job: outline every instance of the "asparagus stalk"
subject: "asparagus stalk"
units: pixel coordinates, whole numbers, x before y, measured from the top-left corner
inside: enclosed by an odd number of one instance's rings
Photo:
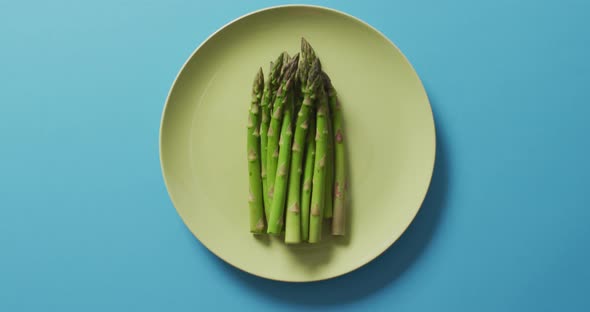
[[[262,118],[260,129],[261,155],[261,173],[263,188],[263,195],[266,221],[270,216],[270,202],[268,198],[268,190],[266,173],[267,159],[267,143],[268,139],[267,134],[270,122],[271,100],[280,82],[279,80],[285,52],[282,52],[274,63],[272,61],[270,67],[269,76],[265,85],[261,104]]]
[[[260,144],[259,135],[260,137],[259,106],[261,101],[264,79],[261,67],[254,80],[251,104],[249,110],[249,117],[247,129],[247,148],[249,179],[249,193],[250,223],[250,232],[255,233],[264,233],[265,224],[264,219],[263,197],[261,173]]]
[[[326,110],[327,122],[326,124],[328,132],[327,140],[328,142],[327,157],[326,166],[325,206],[324,211],[324,219],[332,218],[333,214],[333,197],[334,171],[334,149],[333,126],[332,115],[328,105],[328,109]]]
[[[311,68],[308,65],[308,57],[315,57],[312,53],[311,46],[302,38],[302,50],[299,63],[298,76],[301,86],[301,91],[303,95],[303,100],[297,118],[294,139],[292,147],[292,154],[289,178],[289,188],[287,204],[286,221],[286,228],[285,243],[299,243],[301,240],[301,220],[300,216],[301,196],[301,182],[303,155],[303,150],[309,126],[309,117],[315,97],[316,87],[320,84],[321,80],[320,64],[318,59],[315,59]]]
[[[295,90],[297,90],[293,88],[296,88],[297,84],[296,72],[295,72],[293,78],[294,76],[291,87]],[[294,107],[297,106],[297,99],[299,95],[298,92],[293,92],[293,96],[292,100],[296,101],[294,103]],[[284,212],[283,214],[281,226],[281,233],[285,232],[284,228],[282,225],[285,223],[286,215]],[[284,61],[284,62],[288,62],[292,60],[293,58],[288,55],[288,53],[286,53],[286,57]],[[294,109],[293,111],[293,115],[298,111]],[[294,120],[291,121],[294,122]]]
[[[301,196],[301,241],[308,241],[309,237],[310,214],[310,210],[312,190],[312,181],[314,172],[315,154],[316,118],[315,113],[312,109],[309,120],[310,120],[309,129],[306,140],[304,172]]]
[[[318,105],[316,131],[316,149],[312,190],[311,209],[310,214],[309,243],[318,243],[321,239],[321,235],[323,218],[325,201],[326,162],[328,143],[327,117],[328,109],[328,100],[323,85],[318,91]]]
[[[333,206],[332,231],[332,235],[345,235],[345,222],[346,218],[345,201],[347,188],[346,183],[345,158],[345,152],[343,132],[343,120],[342,113],[336,90],[333,86],[327,74],[324,73],[324,82],[327,87],[331,111],[333,116],[334,146],[334,175]]]
[[[280,234],[282,229],[286,194],[290,162],[292,145],[293,130],[292,127],[292,119],[294,107],[294,99],[293,90],[288,91],[287,99],[281,131],[279,146],[278,168],[276,172],[274,195],[271,205],[270,219],[268,221],[268,227],[267,232],[271,234]]]
[[[285,105],[287,92],[291,87],[297,66],[298,56],[296,56],[292,61],[283,64],[284,68],[281,79],[281,84],[277,92],[274,102],[272,116],[267,134],[267,154],[266,158],[267,162],[266,175],[267,176],[268,200],[272,208],[272,203],[274,195],[275,181],[279,155],[279,133],[283,119],[283,110]]]

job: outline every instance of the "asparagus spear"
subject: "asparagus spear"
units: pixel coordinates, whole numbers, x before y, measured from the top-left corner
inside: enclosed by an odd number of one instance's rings
[[[249,119],[247,128],[247,149],[249,177],[249,196],[250,218],[250,232],[255,233],[264,233],[265,224],[264,219],[263,196],[261,174],[261,161],[259,155],[260,147],[259,132],[260,128],[259,117],[259,106],[261,101],[264,79],[262,69],[260,68],[254,80],[251,104],[249,110]]]
[[[273,111],[267,135],[267,157],[266,155],[267,165],[266,172],[267,178],[268,198],[272,208],[272,206],[277,168],[279,153],[279,133],[283,117],[283,107],[285,106],[287,91],[291,89],[291,85],[294,77],[297,66],[298,56],[296,56],[293,60],[283,65],[285,69],[281,78],[281,84],[277,92],[273,107]]]
[[[328,102],[328,98],[322,85],[318,90],[318,105],[316,131],[316,149],[312,190],[311,209],[310,214],[309,243],[315,243],[321,241],[321,236],[325,199],[326,162],[328,142],[327,139],[328,135],[327,124]]]
[[[291,88],[295,88],[296,83],[297,85],[297,80],[296,76],[297,74],[297,70],[295,70],[295,72],[293,75],[293,80],[291,83]],[[285,53],[285,57],[283,58],[283,62],[285,63],[289,63],[293,58],[292,59],[286,51]],[[281,224],[281,234],[285,232],[285,229],[282,225],[285,224],[285,215],[283,212],[283,220]],[[294,94],[292,98],[289,100],[295,100],[297,97],[297,92],[294,92]],[[293,114],[297,111],[293,110]]]
[[[334,169],[334,151],[333,126],[332,115],[328,104],[328,109],[326,110],[327,122],[326,124],[328,132],[327,140],[328,142],[327,157],[326,166],[326,177],[325,198],[324,219],[332,218],[333,214],[333,197]],[[326,94],[327,97],[327,91]]]
[[[282,52],[274,63],[272,61],[270,67],[269,76],[265,84],[263,96],[261,104],[262,118],[260,129],[261,147],[261,174],[263,186],[263,195],[266,220],[268,220],[270,216],[270,202],[267,195],[268,193],[266,173],[267,159],[267,141],[268,139],[267,134],[270,122],[271,99],[276,91],[280,82],[279,80],[285,52]]]
[[[324,73],[324,83],[326,84],[328,92],[331,111],[333,116],[334,146],[334,174],[333,207],[332,230],[332,235],[345,235],[345,223],[346,213],[345,208],[346,188],[345,153],[343,130],[343,119],[341,109],[336,90],[334,88],[327,74]]]
[[[288,179],[288,177],[291,155],[293,131],[292,126],[292,119],[294,108],[294,92],[292,89],[288,91],[281,131],[279,145],[278,167],[276,173],[274,188],[274,194],[271,206],[270,218],[268,221],[268,227],[267,232],[271,234],[280,234],[282,229],[286,194]]]
[[[310,214],[310,210],[312,190],[312,182],[314,171],[315,154],[316,118],[315,113],[312,109],[310,116],[309,130],[307,135],[306,142],[304,172],[301,196],[301,241],[308,241],[309,237]]]
[[[286,227],[285,243],[299,243],[301,240],[301,218],[300,214],[301,198],[301,182],[303,155],[303,150],[309,126],[309,117],[312,106],[316,96],[316,89],[321,81],[321,68],[319,60],[315,56],[311,47],[304,38],[302,39],[301,50],[301,54],[299,62],[298,77],[300,82],[303,99],[297,118],[293,145],[292,148],[292,155],[289,179],[289,188],[287,204]],[[314,58],[311,69],[309,65],[309,58]]]

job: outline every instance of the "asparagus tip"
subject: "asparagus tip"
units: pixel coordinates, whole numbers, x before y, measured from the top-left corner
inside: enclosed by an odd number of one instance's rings
[[[301,39],[301,49],[302,53],[304,51],[306,52],[310,50],[311,46],[307,40],[303,37]]]
[[[263,72],[261,67],[260,67],[256,74],[255,79],[254,77],[253,88],[252,88],[254,96],[259,96],[264,87],[264,77]]]
[[[322,72],[322,78],[324,86],[325,86],[326,92],[328,95],[329,96],[333,96],[337,93],[336,92],[335,88],[334,88],[330,78],[325,72]]]
[[[320,59],[315,59],[313,63],[307,79],[307,84],[311,92],[314,93],[315,89],[318,87],[321,82],[321,64],[319,60]]]
[[[264,76],[262,67],[259,67],[259,72],[258,70],[257,77],[259,82],[262,81],[263,83],[264,79]]]
[[[302,37],[301,44],[301,55],[299,63],[298,79],[301,83],[302,86],[310,82],[309,77],[311,71],[317,59],[317,58],[313,49],[309,43],[306,39]]]

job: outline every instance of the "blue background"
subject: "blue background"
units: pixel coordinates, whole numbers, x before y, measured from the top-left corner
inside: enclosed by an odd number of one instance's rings
[[[237,16],[283,1],[53,1],[1,1],[0,9],[0,311],[197,311],[204,308],[247,310],[316,308],[343,311],[367,308],[395,311],[589,311],[590,275],[590,203],[587,180],[590,173],[590,105],[588,98],[590,78],[590,1],[426,0],[408,1],[314,1],[352,14],[375,26],[396,43],[414,65],[430,96],[437,124],[438,156],[431,189],[415,222],[394,246],[372,263],[342,278],[311,284],[288,284],[263,280],[238,271],[211,255],[185,228],[169,200],[159,169],[158,132],[161,111],[170,85],[187,57],[208,35]]]

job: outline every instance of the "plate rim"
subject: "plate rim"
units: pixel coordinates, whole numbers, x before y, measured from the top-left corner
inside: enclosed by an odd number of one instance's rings
[[[380,256],[397,242],[406,232],[415,219],[422,207],[430,189],[436,161],[437,137],[436,125],[431,103],[421,78],[420,77],[412,64],[403,52],[389,38],[376,28],[363,20],[348,13],[339,10],[324,6],[308,4],[285,4],[283,5],[269,6],[246,13],[226,23],[213,32],[196,47],[180,68],[171,85],[167,95],[161,115],[160,122],[158,144],[160,167],[163,180],[170,200],[177,214],[181,219],[184,225],[191,233],[196,240],[210,252],[227,264],[240,271],[264,279],[290,283],[306,283],[315,282],[333,279],[351,273],[368,264]],[[433,132],[434,144],[432,162],[430,166],[430,174],[425,192],[418,207],[415,212],[410,221],[397,237],[391,239],[386,243],[382,249],[373,256],[367,257],[356,265],[347,270],[331,276],[311,279],[307,280],[292,280],[260,275],[237,266],[216,253],[203,242],[199,238],[188,225],[186,221],[180,212],[170,190],[170,185],[164,168],[162,147],[163,129],[166,113],[170,104],[170,98],[175,88],[179,78],[184,71],[188,64],[202,47],[217,34],[231,25],[241,20],[262,12],[285,8],[306,8],[317,9],[331,12],[354,20],[364,25],[376,33],[388,42],[402,57],[406,64],[408,64],[415,75],[425,96],[433,127]]]

